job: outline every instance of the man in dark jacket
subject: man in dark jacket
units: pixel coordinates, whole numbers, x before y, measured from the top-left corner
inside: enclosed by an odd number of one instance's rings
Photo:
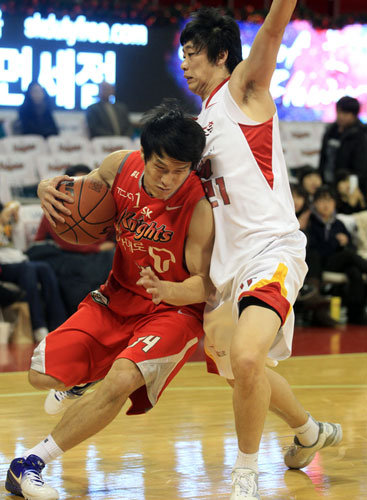
[[[358,100],[351,97],[345,96],[336,103],[337,117],[336,121],[328,126],[323,137],[319,167],[325,183],[334,184],[336,171],[341,169],[350,171],[350,174],[358,175],[359,185],[365,196],[367,191],[367,129],[358,118],[360,107]]]
[[[90,137],[109,136],[131,136],[133,132],[133,126],[130,121],[129,116],[128,109],[124,103],[120,102],[114,102],[114,87],[105,81],[99,85],[99,101],[87,108],[86,113],[87,123]]]
[[[328,186],[321,186],[315,194],[313,205],[313,210],[309,220],[309,224],[307,229],[308,243],[306,260],[309,266],[309,274],[314,278],[321,278],[322,270],[345,273],[348,277],[348,283],[345,295],[345,302],[347,307],[348,323],[357,324],[367,324],[366,309],[366,295],[363,274],[367,272],[367,261],[358,255],[351,241],[351,237],[344,224],[335,217],[336,195]]]

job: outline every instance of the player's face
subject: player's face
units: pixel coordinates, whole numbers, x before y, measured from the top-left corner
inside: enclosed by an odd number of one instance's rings
[[[183,55],[184,59],[181,65],[181,68],[184,72],[184,77],[187,81],[188,86],[191,92],[200,96],[204,100],[217,85],[218,73],[218,68],[214,63],[209,62],[206,49],[202,49],[199,53],[194,47],[192,43],[188,42],[183,47]]]
[[[143,181],[144,187],[148,194],[156,198],[163,199],[167,199],[184,183],[190,172],[191,163],[187,162],[183,162],[169,157],[165,155],[161,157],[154,153],[152,156],[145,164],[144,177]]]

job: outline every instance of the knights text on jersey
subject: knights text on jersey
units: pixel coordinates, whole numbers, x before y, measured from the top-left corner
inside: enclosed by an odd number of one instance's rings
[[[111,287],[115,293],[118,287],[123,287],[139,295],[150,299],[151,297],[142,286],[136,285],[141,268],[150,266],[160,279],[179,282],[188,278],[189,274],[184,264],[184,252],[185,242],[192,214],[197,202],[205,196],[201,183],[197,175],[191,172],[181,187],[168,200],[163,200],[149,196],[145,191],[142,184],[144,164],[139,151],[132,152],[117,175],[112,189],[112,193],[116,202],[118,214],[115,224],[117,245],[111,274],[105,292]]]
[[[227,82],[219,86],[204,102],[198,120],[206,134],[206,145],[199,172],[207,196],[213,208],[216,235],[211,265],[211,277],[215,286],[220,290],[232,279],[238,269],[265,249],[269,243],[285,235],[297,231],[299,227],[289,186],[288,176],[280,141],[278,119],[276,115],[266,122],[260,124],[248,118],[236,104],[230,93]]]

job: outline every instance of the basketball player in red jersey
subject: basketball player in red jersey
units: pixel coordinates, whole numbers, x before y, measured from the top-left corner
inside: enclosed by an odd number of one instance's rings
[[[184,115],[175,103],[164,103],[147,115],[141,138],[141,151],[118,151],[108,156],[97,170],[90,174],[108,185],[116,201],[118,215],[115,223],[117,246],[112,270],[106,283],[88,296],[80,305],[78,311],[59,328],[54,331],[35,349],[29,374],[30,384],[39,389],[56,389],[60,399],[70,399],[81,394],[90,383],[103,379],[94,392],[76,399],[47,438],[10,464],[5,487],[12,493],[36,500],[51,500],[59,498],[57,491],[42,480],[41,471],[47,463],[101,430],[116,417],[128,397],[132,401],[128,414],[144,413],[154,406],[165,388],[194,351],[202,334],[202,316],[204,304],[212,287],[208,275],[214,232],[211,206],[205,197],[200,180],[192,170],[200,159],[205,145],[205,134],[196,121]],[[67,202],[72,200],[55,189],[64,176],[40,182],[38,193],[46,216],[53,226],[56,220],[63,221],[62,213],[68,213]],[[78,386],[74,392],[67,392],[72,386]]]
[[[202,98],[202,109],[198,117],[207,137],[202,163],[198,169],[208,197],[212,204],[217,236],[215,240],[211,262],[210,277],[217,290],[216,296],[209,301],[204,314],[205,345],[209,371],[218,373],[231,381],[239,449],[232,476],[232,492],[230,500],[260,500],[258,488],[258,452],[265,419],[269,406],[293,428],[296,436],[285,457],[286,466],[299,469],[309,464],[317,451],[326,446],[338,444],[342,438],[341,425],[314,421],[296,399],[287,381],[274,371],[265,367],[267,358],[274,364],[290,355],[294,321],[293,305],[307,270],[305,262],[305,238],[296,219],[279,134],[278,119],[275,106],[269,90],[283,34],[296,4],[296,0],[273,0],[270,10],[254,41],[248,58],[242,62],[242,49],[239,29],[234,19],[210,8],[199,10],[185,27],[180,37],[184,58],[181,66],[189,89]]]

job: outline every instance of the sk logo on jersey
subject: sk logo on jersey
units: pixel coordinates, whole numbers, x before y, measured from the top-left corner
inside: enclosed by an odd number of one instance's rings
[[[152,210],[151,210],[147,207],[146,206],[142,209],[141,213],[147,217],[147,218],[151,219]]]

